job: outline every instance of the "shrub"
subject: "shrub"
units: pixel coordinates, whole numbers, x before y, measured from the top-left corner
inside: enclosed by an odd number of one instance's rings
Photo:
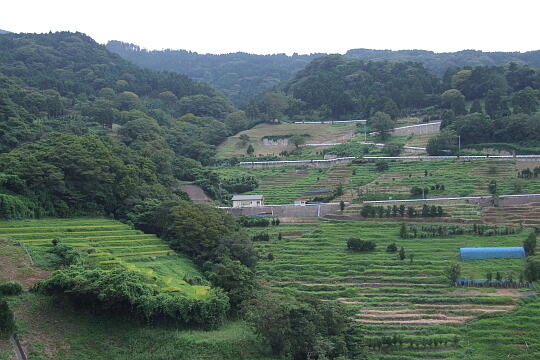
[[[389,253],[393,253],[397,251],[397,247],[395,243],[393,243],[388,245],[386,251]]]
[[[429,192],[429,188],[425,187],[426,188],[417,187],[419,186],[413,186],[410,191],[411,195],[416,196],[422,196],[426,197],[427,196]]]
[[[61,244],[59,240],[56,238],[52,240],[53,247],[46,251],[54,256],[51,261],[53,266],[58,267],[64,267],[76,264],[80,261],[80,255],[73,247],[66,245]]]
[[[82,309],[93,309],[139,317],[151,321],[169,321],[185,324],[194,324],[212,328],[222,325],[229,307],[229,300],[226,294],[220,289],[214,289],[210,290],[206,299],[198,299],[185,296],[181,294],[161,292],[151,285],[151,280],[147,276],[120,266],[114,268],[110,271],[87,268],[80,266],[71,267],[53,272],[49,278],[42,280],[33,286],[31,290],[43,294],[65,299]]]
[[[399,156],[402,150],[403,150],[403,146],[402,145],[390,144],[386,144],[383,148],[383,152],[392,157]]]
[[[221,184],[224,189],[231,193],[242,193],[250,191],[256,189],[259,185],[258,181],[255,177],[251,176],[239,176],[237,177],[227,178],[223,179]]]
[[[367,241],[355,238],[351,238],[347,240],[347,246],[349,250],[360,252],[369,251],[375,249],[376,245],[373,241]]]
[[[406,256],[406,253],[404,247],[401,247],[400,251],[399,252],[399,256],[400,260],[404,260]]]
[[[258,234],[257,234],[252,237],[252,241],[270,241],[270,235],[267,233],[260,233]]]
[[[0,296],[5,296],[18,295],[22,293],[23,289],[21,284],[17,282],[5,282],[0,284]]]
[[[15,325],[13,313],[8,304],[6,300],[0,297],[0,337],[7,338],[15,331],[16,327]]]
[[[531,232],[523,244],[524,250],[527,256],[530,256],[535,254],[535,249],[537,242],[536,234],[533,232]]]
[[[265,218],[261,218],[246,216],[241,216],[238,220],[241,226],[248,227],[267,227],[271,224],[269,220]]]
[[[376,170],[380,172],[385,171],[389,169],[389,166],[387,162],[383,161],[377,161],[375,165]]]
[[[460,276],[461,272],[461,268],[459,264],[451,264],[445,271],[445,276],[453,283],[455,283]]]

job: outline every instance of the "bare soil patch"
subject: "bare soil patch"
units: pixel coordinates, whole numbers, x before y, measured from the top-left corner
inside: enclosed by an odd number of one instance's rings
[[[29,259],[23,248],[17,245],[8,239],[0,238],[0,281],[17,281],[28,287],[40,280],[46,278],[51,272],[39,269],[30,265]]]

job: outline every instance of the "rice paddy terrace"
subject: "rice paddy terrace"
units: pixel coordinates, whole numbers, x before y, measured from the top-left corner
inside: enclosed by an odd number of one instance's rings
[[[82,219],[53,219],[10,221],[0,221],[0,237],[11,239],[24,244],[29,251],[36,265],[46,264],[47,249],[52,246],[52,240],[56,238],[63,244],[76,248],[87,260],[105,268],[115,264],[123,264],[134,270],[142,272],[153,277],[159,287],[166,291],[180,292],[192,297],[205,297],[209,287],[200,285],[190,285],[186,280],[201,276],[195,265],[187,258],[174,252],[160,239],[154,235],[145,234],[140,231],[131,229],[128,225],[113,220],[80,218]]]
[[[494,359],[498,357],[483,357],[471,350],[470,340],[474,338],[480,348],[489,337],[483,325],[476,329],[473,338],[465,332],[471,325],[465,326],[469,321],[492,314],[505,315],[515,309],[522,296],[528,289],[457,288],[450,285],[444,274],[444,269],[451,264],[458,262],[462,265],[462,276],[475,279],[485,279],[487,271],[511,273],[515,279],[522,270],[525,261],[521,259],[503,259],[481,260],[463,262],[458,259],[459,247],[496,246],[520,246],[528,231],[518,234],[503,236],[492,236],[464,235],[441,238],[403,239],[399,238],[399,224],[375,222],[349,222],[324,220],[318,225],[283,225],[266,230],[273,235],[282,231],[283,239],[278,241],[275,235],[270,242],[257,243],[262,259],[271,253],[274,260],[260,260],[258,267],[258,275],[277,289],[301,295],[308,294],[324,299],[338,300],[358,309],[356,320],[365,330],[367,343],[385,336],[399,336],[401,346],[382,348],[372,347],[371,358],[400,360],[413,359],[461,359],[468,353],[471,359]],[[376,251],[357,253],[346,250],[346,239],[352,237],[373,241],[377,244]],[[521,334],[505,339],[504,343],[517,352],[525,337],[531,336],[526,330],[532,321],[527,321],[521,328]],[[388,253],[385,248],[393,242],[399,248],[404,247],[407,255],[406,260],[399,260],[397,253]],[[538,355],[540,350],[536,344],[530,351]],[[249,229],[255,233],[262,230]],[[531,310],[538,310],[535,304]]]
[[[341,184],[345,193],[334,201],[342,200],[353,203],[360,196],[365,199],[376,200],[399,199],[411,199],[410,191],[412,187],[428,188],[430,197],[488,195],[488,183],[496,178],[499,194],[540,193],[540,178],[520,179],[517,176],[519,170],[527,167],[533,169],[538,163],[517,162],[512,160],[498,161],[485,161],[437,160],[435,161],[411,161],[407,162],[387,161],[388,169],[380,171],[375,163],[369,162],[360,164],[340,165],[329,168],[316,169],[303,167],[290,167],[257,169],[234,167],[224,167],[215,169],[224,177],[230,176],[249,175],[255,176],[259,181],[259,187],[248,193],[253,194],[264,194],[267,204],[277,204],[292,203],[296,200],[305,200],[314,196],[307,191],[318,190],[333,191]],[[478,211],[471,209],[465,209],[463,216],[470,210],[471,220],[479,219],[473,215]]]

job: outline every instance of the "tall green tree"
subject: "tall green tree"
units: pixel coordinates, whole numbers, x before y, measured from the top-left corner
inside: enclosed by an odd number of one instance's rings
[[[462,115],[466,114],[465,102],[465,98],[459,90],[455,89],[451,89],[446,91],[441,95],[441,99],[443,107],[450,109],[454,112],[455,115]]]
[[[390,131],[395,125],[395,121],[393,121],[391,117],[387,114],[382,112],[377,112],[370,118],[368,124],[372,127],[378,132],[381,139],[385,140],[390,136]]]

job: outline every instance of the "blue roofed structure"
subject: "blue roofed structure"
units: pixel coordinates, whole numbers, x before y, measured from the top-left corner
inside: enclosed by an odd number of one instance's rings
[[[525,252],[523,247],[481,247],[479,248],[460,248],[460,256],[461,260],[476,260],[480,259],[501,258],[522,258],[526,257]]]

